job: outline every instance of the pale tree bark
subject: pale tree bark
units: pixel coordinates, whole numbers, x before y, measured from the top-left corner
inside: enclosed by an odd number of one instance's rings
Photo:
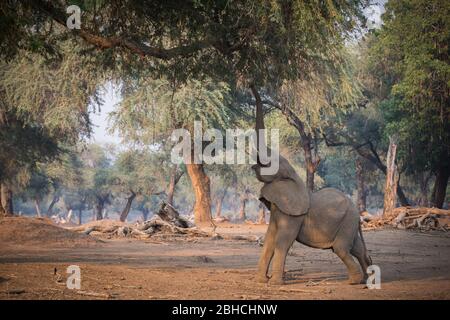
[[[381,160],[371,141],[368,141],[364,143],[360,144],[353,141],[347,142],[336,142],[330,141],[326,135],[323,135],[323,137],[327,146],[348,146],[355,150],[359,155],[375,165],[375,167],[386,175],[387,171],[386,167]],[[403,206],[410,206],[409,202],[401,187],[400,182],[397,185],[397,194],[399,202]]]
[[[35,208],[36,212],[36,216],[39,217],[43,216],[41,214],[40,205],[39,207],[40,203],[39,199],[35,198],[34,201]]]
[[[73,214],[73,209],[70,209],[67,214],[66,218],[66,222],[71,222],[71,221]]]
[[[363,161],[360,157],[357,157],[356,162],[356,173],[357,195],[357,206],[360,213],[366,211],[366,206],[367,192],[365,184],[364,170],[364,166]]]
[[[385,190],[384,201],[383,216],[389,216],[393,209],[395,208],[396,204],[397,187],[399,178],[396,163],[395,164],[397,145],[397,139],[394,137],[389,137],[389,147],[387,155],[386,166],[386,177]]]
[[[104,206],[102,212],[103,219],[109,219],[109,213]]]

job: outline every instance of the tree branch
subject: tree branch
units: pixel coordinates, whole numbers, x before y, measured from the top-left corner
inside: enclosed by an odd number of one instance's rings
[[[83,38],[87,42],[101,49],[121,47],[141,56],[149,56],[164,60],[169,60],[176,57],[185,57],[208,47],[214,47],[215,42],[211,39],[201,40],[188,45],[183,45],[167,49],[154,47],[128,39],[120,37],[106,37],[92,33],[93,32],[83,29],[75,29],[71,32]],[[49,1],[38,0],[34,0],[29,2],[33,8],[45,14],[62,26],[66,27],[65,12],[56,7]]]

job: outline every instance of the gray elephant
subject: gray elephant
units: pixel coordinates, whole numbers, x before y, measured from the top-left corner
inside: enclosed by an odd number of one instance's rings
[[[348,270],[350,284],[360,284],[365,280],[367,267],[372,264],[367,252],[361,230],[359,214],[353,203],[339,190],[332,188],[326,188],[314,193],[309,192],[302,181],[287,160],[280,156],[280,166],[277,174],[271,176],[261,175],[261,164],[253,165],[258,180],[264,183],[260,199],[271,211],[269,224],[264,243],[262,254],[259,261],[257,281],[262,282],[267,282],[269,265],[272,259],[272,276],[270,280],[270,284],[283,284],[284,266],[287,252],[295,240],[310,247],[324,249],[332,249],[345,264]],[[362,268],[362,272],[352,256],[356,257]]]
[[[326,188],[314,193],[309,192],[305,185],[289,162],[280,155],[278,171],[272,175],[261,175],[261,168],[268,165],[263,165],[260,160],[260,148],[267,148],[262,134],[261,138],[257,133],[257,164],[253,166],[257,179],[263,183],[260,199],[270,210],[270,221],[265,238],[262,254],[259,261],[257,281],[266,283],[270,279],[267,275],[270,263],[272,261],[272,276],[269,283],[276,284],[283,284],[284,269],[287,252],[295,240],[313,248],[332,249],[347,267],[351,284],[361,284],[367,276],[366,271],[368,266],[372,264],[366,248],[362,233],[359,214],[354,204],[341,191],[331,188]],[[256,130],[264,129],[264,123],[261,98],[253,86],[252,89],[256,102]],[[356,257],[362,269],[362,271],[354,260],[352,256]]]

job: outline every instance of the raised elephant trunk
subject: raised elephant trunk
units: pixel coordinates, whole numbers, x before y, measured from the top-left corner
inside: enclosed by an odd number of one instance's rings
[[[264,130],[265,128],[264,122],[263,107],[262,101],[260,95],[258,91],[254,85],[251,85],[250,88],[255,99],[256,109],[256,124],[255,128],[256,132],[256,141],[257,157],[257,161],[258,165],[263,166],[263,165],[260,160],[260,155],[262,149],[267,147],[266,146],[265,139],[265,135],[263,134],[260,135],[260,130]]]

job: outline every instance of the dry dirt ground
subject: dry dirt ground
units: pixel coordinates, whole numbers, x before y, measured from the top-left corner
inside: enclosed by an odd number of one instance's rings
[[[450,299],[450,235],[445,233],[421,233],[413,231],[391,230],[365,232],[366,241],[374,263],[381,268],[381,290],[369,290],[363,285],[351,286],[346,284],[346,268],[331,251],[308,248],[296,243],[287,259],[287,284],[283,286],[273,286],[255,283],[254,278],[258,257],[262,248],[256,243],[245,241],[217,240],[202,238],[187,242],[183,241],[159,242],[143,240],[114,239],[98,241],[83,241],[73,245],[63,244],[51,245],[51,241],[36,243],[1,242],[0,251],[0,299]],[[219,227],[217,231],[222,233],[263,235],[267,226],[255,225],[236,225],[226,224]],[[66,289],[66,268],[70,265],[78,265],[81,269],[81,291]]]

